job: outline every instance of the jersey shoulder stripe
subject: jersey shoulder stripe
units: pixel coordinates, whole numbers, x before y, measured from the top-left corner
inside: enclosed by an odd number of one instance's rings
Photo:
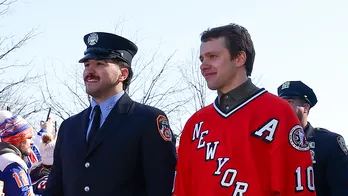
[[[28,168],[25,162],[17,155],[13,153],[6,153],[1,155],[0,156],[0,171],[4,171],[6,168],[8,166],[13,163],[17,163],[18,164],[26,171],[28,170]]]

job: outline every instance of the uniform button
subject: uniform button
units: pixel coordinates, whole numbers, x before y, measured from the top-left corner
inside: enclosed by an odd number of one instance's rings
[[[85,163],[85,168],[88,168],[90,165],[90,163],[88,162]]]
[[[84,187],[84,191],[87,192],[90,190],[89,186],[85,186],[87,187]]]
[[[225,107],[227,111],[228,110],[231,108],[228,106]]]
[[[227,95],[226,94],[225,99],[228,99],[230,97]]]

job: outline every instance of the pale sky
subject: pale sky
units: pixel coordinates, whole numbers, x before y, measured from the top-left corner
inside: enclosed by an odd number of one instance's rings
[[[38,66],[78,66],[77,61],[82,57],[85,46],[82,39],[85,34],[95,31],[113,32],[116,24],[121,20],[123,29],[122,35],[129,38],[139,37],[139,54],[144,54],[157,48],[161,43],[160,52],[164,57],[176,51],[175,60],[179,61],[189,57],[192,49],[199,49],[199,34],[205,29],[219,25],[224,25],[232,22],[240,24],[248,29],[254,42],[256,54],[253,76],[257,78],[261,77],[259,85],[265,88],[272,93],[276,93],[277,87],[287,80],[301,80],[311,87],[318,97],[318,103],[310,112],[309,120],[315,127],[323,127],[341,134],[347,139],[346,121],[348,106],[344,100],[348,95],[346,90],[348,85],[346,52],[348,52],[348,29],[347,25],[348,15],[348,2],[343,0],[324,1],[320,0],[300,0],[286,1],[267,0],[259,1],[253,0],[243,1],[219,0],[215,1],[197,0],[181,0],[171,1],[149,0],[145,1],[79,0],[62,0],[58,1],[36,0],[21,0],[12,6],[10,13],[0,19],[0,36],[11,34],[18,39],[31,29],[35,28],[42,33],[10,57],[14,59],[31,60]],[[214,99],[210,97],[209,102]]]

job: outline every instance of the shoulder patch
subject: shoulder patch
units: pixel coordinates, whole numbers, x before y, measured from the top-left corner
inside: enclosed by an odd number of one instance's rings
[[[345,154],[348,155],[348,150],[346,145],[345,142],[344,138],[342,136],[338,136],[337,139],[337,141],[340,147]]]
[[[163,139],[166,141],[172,141],[172,134],[169,124],[168,119],[164,116],[163,115],[159,115],[156,120],[157,121],[157,125],[158,131]]]
[[[301,151],[305,151],[309,150],[309,146],[307,142],[303,128],[299,125],[295,125],[291,130],[289,134],[289,141],[292,147],[293,147],[297,150]]]

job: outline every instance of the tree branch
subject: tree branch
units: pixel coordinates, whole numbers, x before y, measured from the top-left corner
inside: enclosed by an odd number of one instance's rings
[[[36,36],[38,34],[34,34],[34,29],[30,31],[22,38],[22,39],[15,44],[9,49],[2,54],[0,54],[0,60],[2,59],[10,53],[15,50],[20,48],[21,47],[30,39]]]

